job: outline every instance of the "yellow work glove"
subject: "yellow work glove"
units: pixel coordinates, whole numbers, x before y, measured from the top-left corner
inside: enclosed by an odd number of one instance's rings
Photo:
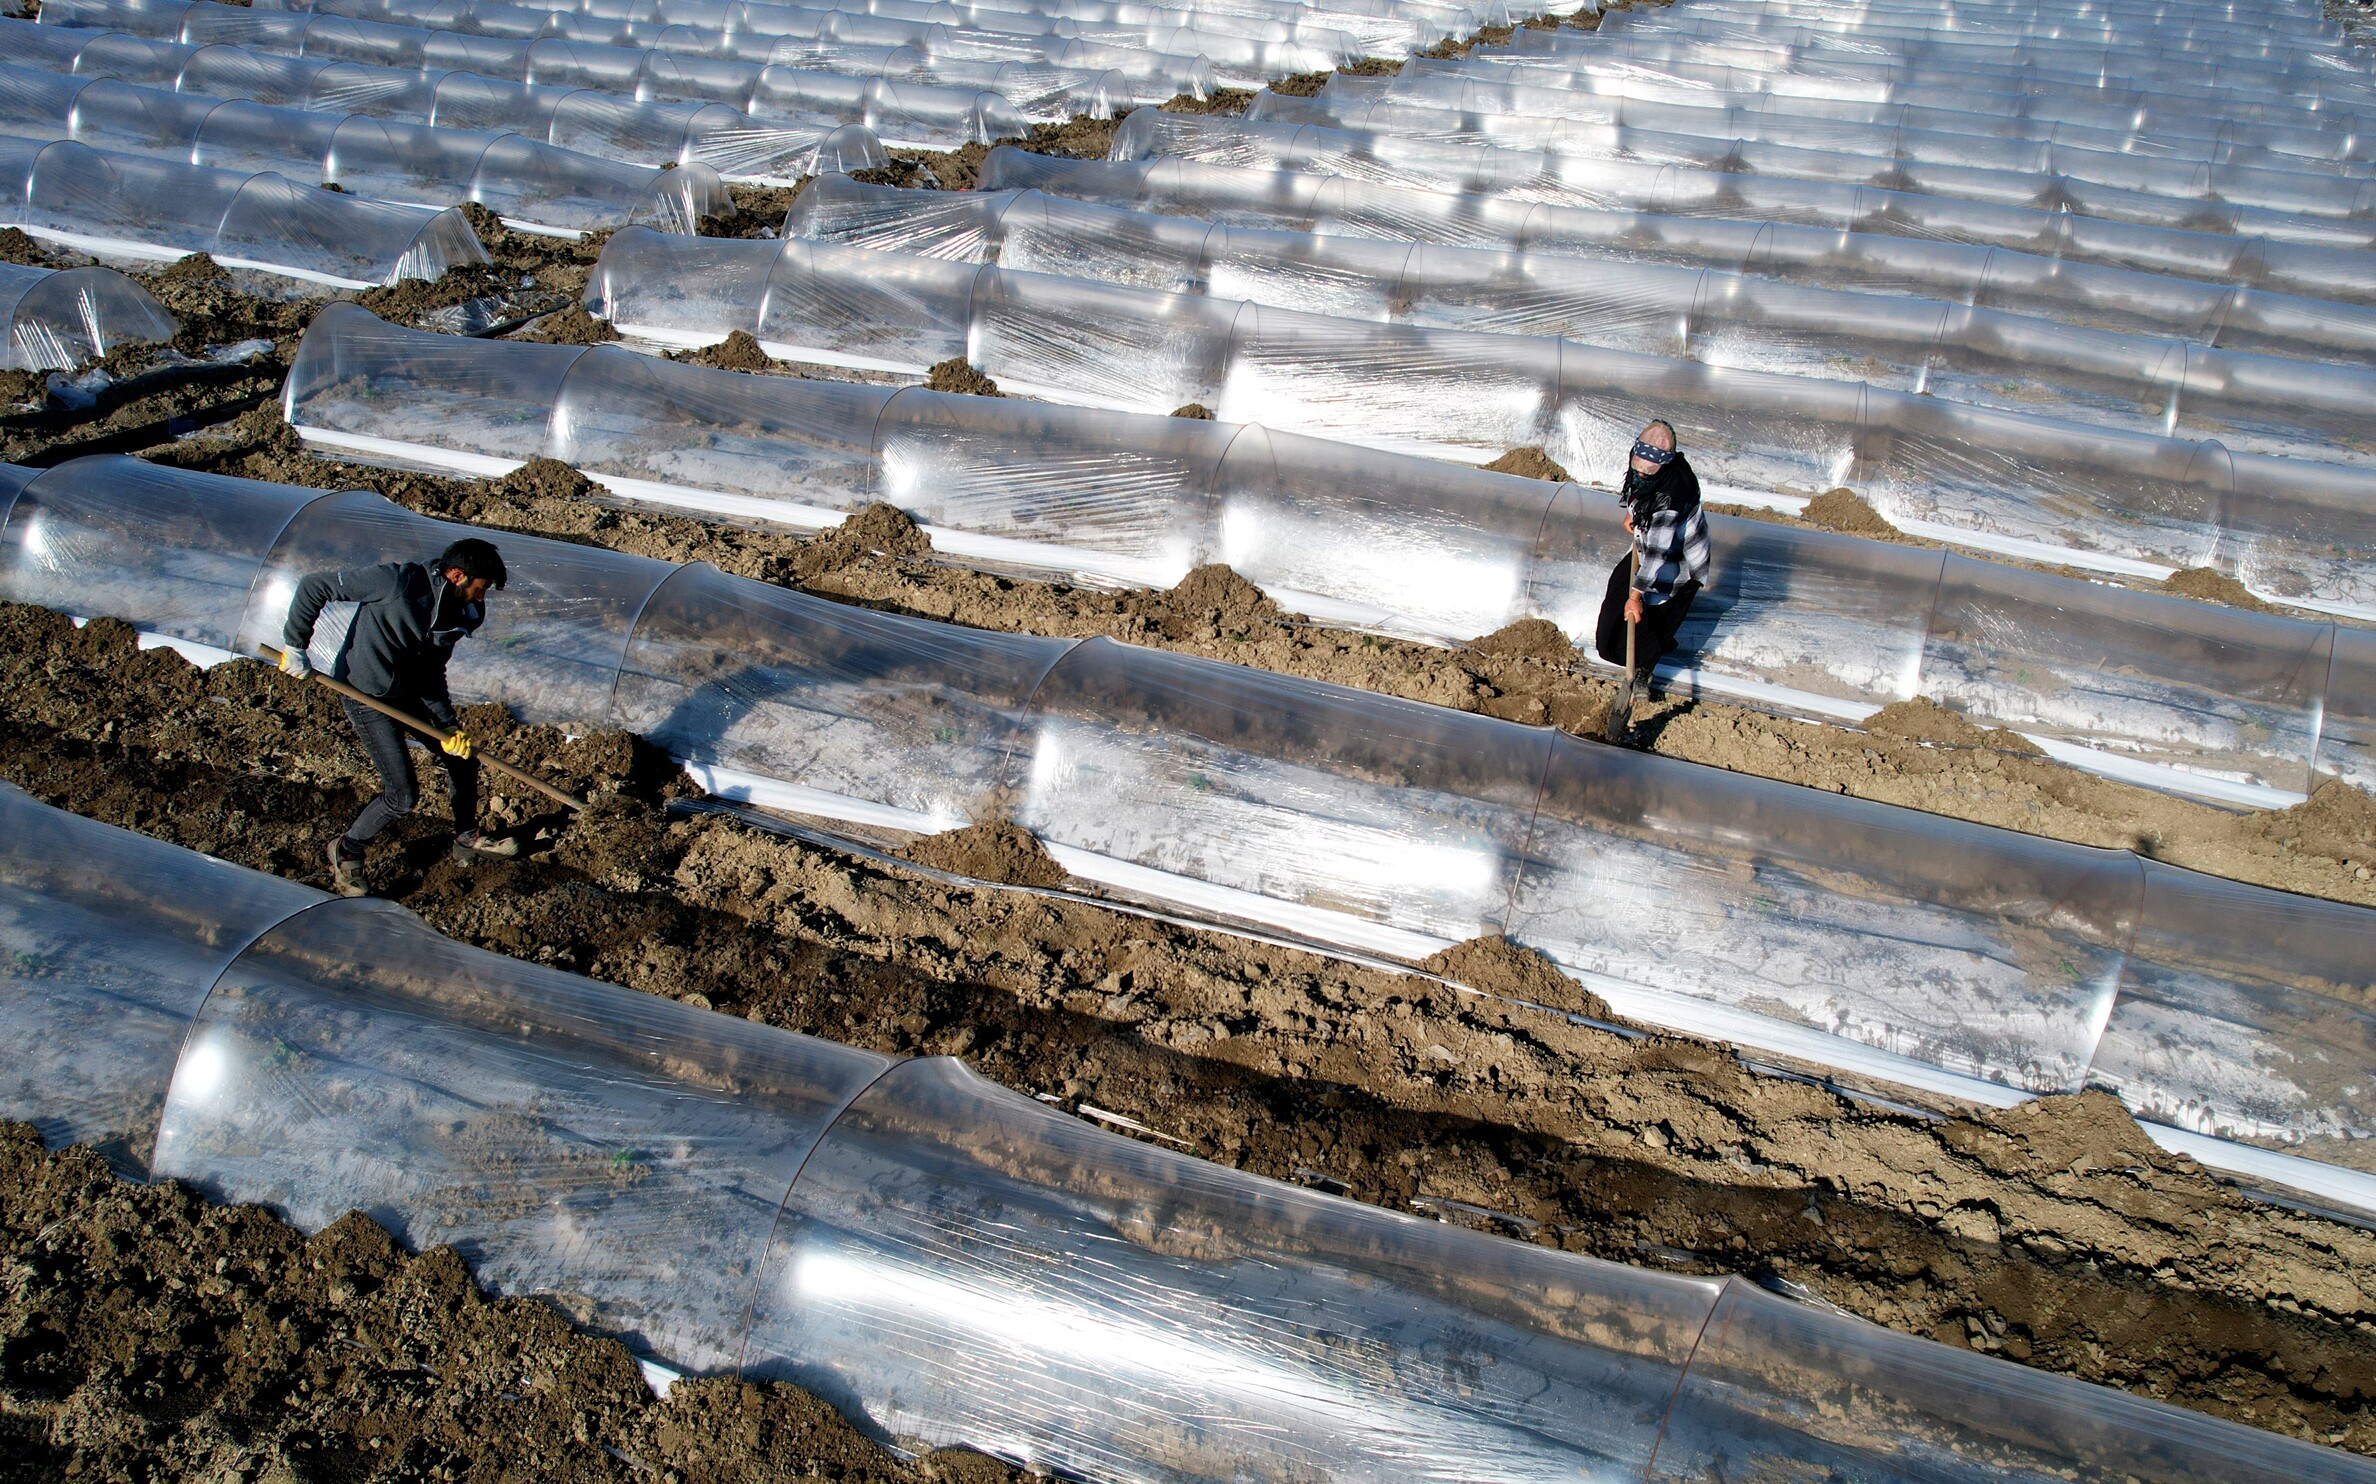
[[[292,647],[282,649],[278,667],[284,673],[301,680],[310,677],[314,671],[304,650]]]
[[[446,737],[441,744],[441,749],[445,754],[461,760],[469,760],[473,755],[474,748],[471,740],[466,733],[457,730]]]

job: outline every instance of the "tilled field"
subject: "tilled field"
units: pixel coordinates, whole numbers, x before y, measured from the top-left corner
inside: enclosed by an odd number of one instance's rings
[[[433,821],[408,820],[398,854],[377,860],[377,886],[459,940],[732,1013],[890,1052],[956,1054],[1010,1087],[1136,1121],[1209,1157],[1262,1173],[1630,1263],[1697,1271],[1749,1270],[1885,1324],[2301,1435],[2375,1452],[2376,1302],[2364,1289],[2376,1235],[2251,1200],[2153,1146],[2108,1096],[2049,1099],[2006,1113],[1935,1120],[1851,1102],[1815,1086],[1746,1070],[1718,1047],[1665,1036],[1623,1037],[1490,996],[1137,917],[1075,900],[950,881],[775,837],[721,816],[671,817],[662,810],[679,777],[622,735],[562,742],[482,713],[470,719],[497,746],[596,796],[599,805],[534,859],[467,872],[448,863]],[[200,672],[168,651],[138,651],[129,630],[16,607],[0,616],[5,775],[51,803],[259,868],[316,880],[322,845],[360,801],[368,768],[324,696],[250,665]],[[1537,983],[1524,956],[1473,948],[1442,967],[1467,983],[1524,994]]]
[[[480,713],[471,728],[600,801],[532,860],[462,872],[419,818],[375,862],[377,888],[463,942],[885,1052],[960,1055],[994,1079],[1256,1172],[1626,1263],[1697,1272],[1744,1271],[1883,1324],[2361,1452],[2376,1453],[2376,1235],[2253,1199],[2153,1146],[2108,1096],[2047,1099],[2004,1114],[1925,1118],[1745,1068],[1721,1047],[1668,1036],[1621,1035],[1443,983],[1165,924],[1070,897],[964,882],[665,808],[693,791],[669,765],[623,735],[571,741]],[[0,1142],[0,1430],[20,1477],[1008,1477],[970,1454],[899,1464],[800,1392],[701,1382],[655,1402],[617,1346],[579,1336],[538,1304],[478,1300],[451,1253],[408,1258],[358,1217],[309,1240],[264,1216],[114,1182],[85,1154],[43,1155],[21,1131]],[[1579,669],[1548,624],[1523,624],[1463,651],[1431,648],[1304,623],[1222,568],[1161,594],[1075,589],[940,564],[911,524],[880,508],[815,539],[603,503],[573,470],[541,462],[493,484],[340,465],[305,456],[270,399],[315,303],[255,299],[200,261],[141,277],[185,321],[184,352],[259,338],[273,347],[234,370],[154,369],[79,413],[29,412],[0,421],[0,457],[31,462],[116,450],[231,475],[380,491],[423,513],[719,567],[846,601],[1011,632],[1113,637],[1595,736],[1613,688]],[[369,767],[327,698],[249,665],[202,673],[111,624],[0,610],[0,774],[54,804],[267,871],[319,882],[322,847],[368,792]],[[1667,755],[2157,859],[2294,892],[2376,904],[2376,803],[2338,784],[2281,814],[2236,814],[2083,775],[1922,702],[1891,708],[1865,732],[1781,720],[1728,705],[1672,701],[1643,709],[1638,741]],[[539,339],[606,338],[573,304],[601,244],[521,237],[472,209],[495,266],[362,297],[393,320],[471,304]],[[1060,876],[1026,839],[967,836],[920,843],[918,861],[1011,881]],[[1435,966],[1467,986],[1542,1000],[1576,990],[1527,955],[1486,944]],[[962,186],[977,157],[903,154],[886,179]],[[752,233],[780,218],[791,192],[737,192],[746,214],[714,230]],[[1100,130],[1073,126],[1034,141],[1055,152],[1099,153]],[[786,372],[745,344],[698,354],[734,370]],[[40,258],[30,241],[0,233],[0,256]]]

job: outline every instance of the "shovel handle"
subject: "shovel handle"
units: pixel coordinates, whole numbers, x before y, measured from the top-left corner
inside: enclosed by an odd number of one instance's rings
[[[329,675],[314,670],[310,677],[343,697],[388,717],[411,730],[441,744],[453,734],[367,694]],[[583,810],[586,806],[583,801],[496,757],[474,753],[478,760],[494,771],[540,793],[549,800],[573,810]],[[269,644],[258,645],[262,656],[278,665],[285,651]]]

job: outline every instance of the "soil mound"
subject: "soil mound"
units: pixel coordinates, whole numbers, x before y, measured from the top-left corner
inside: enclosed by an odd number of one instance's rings
[[[979,371],[961,356],[947,359],[930,367],[925,385],[928,390],[957,394],[1001,397],[1005,395],[991,378]]]
[[[1604,1020],[1616,1018],[1606,1002],[1570,978],[1538,950],[1516,944],[1498,934],[1469,939],[1422,960],[1419,967],[1474,989]]]
[[[1162,111],[1199,115],[1242,116],[1251,106],[1253,90],[1217,86],[1209,98],[1199,99],[1185,93],[1178,94],[1160,106]]]
[[[821,1400],[791,1387],[721,1380],[680,1382],[666,1401],[654,1398],[624,1346],[577,1333],[545,1303],[485,1297],[450,1247],[413,1256],[358,1212],[309,1238],[259,1208],[215,1206],[176,1182],[144,1187],[119,1180],[87,1149],[45,1153],[30,1127],[0,1124],[0,1254],[13,1278],[0,1292],[0,1396],[11,1477],[97,1479],[508,1478],[777,1480],[792,1458],[829,1477],[872,1484],[948,1477],[943,1461],[985,1482],[1029,1477],[978,1455],[933,1455],[908,1465],[867,1440]]]
[[[1031,833],[1011,823],[999,822],[970,825],[917,840],[898,854],[917,865],[978,879],[1020,886],[1051,888],[1062,886],[1069,876]]]
[[[0,228],[0,261],[27,266],[46,266],[48,253],[38,242],[18,227]]]
[[[1915,741],[2016,752],[2032,756],[2043,756],[2035,745],[2011,730],[1983,727],[1923,696],[1889,705],[1864,722],[1865,730]]]
[[[914,519],[895,507],[878,502],[866,505],[835,526],[814,537],[799,552],[799,568],[805,573],[813,574],[839,570],[877,553],[898,557],[927,555],[932,551],[930,539]]]
[[[1843,534],[1885,539],[1899,536],[1898,530],[1851,490],[1843,487],[1830,490],[1810,501],[1801,513],[1801,518],[1809,524]]]
[[[767,353],[753,335],[746,331],[736,329],[723,341],[715,345],[673,353],[670,358],[684,363],[737,372],[765,373],[777,370],[782,365]]]
[[[517,338],[530,342],[561,345],[593,345],[617,341],[621,336],[608,322],[592,316],[581,303],[570,305],[537,321]]]
[[[1547,663],[1564,665],[1575,659],[1576,649],[1562,630],[1550,620],[1526,617],[1473,641],[1471,648],[1486,654],[1502,657],[1533,659]]]
[[[1571,477],[1564,467],[1552,460],[1542,448],[1530,446],[1511,450],[1483,467],[1488,471],[1550,481],[1568,481]]]
[[[1196,568],[1162,596],[1167,608],[1183,616],[1202,614],[1213,624],[1241,627],[1254,621],[1278,618],[1283,610],[1259,588],[1225,564],[1210,564]]]
[[[2292,850],[2350,860],[2363,870],[2376,861],[2376,797],[2340,780],[2329,780],[2316,789],[2304,803],[2258,817],[2257,833]]]
[[[2163,580],[2161,587],[2165,592],[2202,601],[2213,602],[2257,612],[2274,612],[2279,611],[2260,599],[2235,578],[2208,568],[2189,568],[2175,572]]]
[[[1169,413],[1169,417],[1196,420],[1213,420],[1215,415],[1211,409],[1200,403],[1189,403]]]
[[[508,495],[528,499],[578,499],[600,495],[600,486],[572,465],[546,457],[537,457],[494,482],[498,491]]]

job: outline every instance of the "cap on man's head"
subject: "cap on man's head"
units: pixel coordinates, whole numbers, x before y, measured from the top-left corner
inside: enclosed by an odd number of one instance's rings
[[[437,568],[440,573],[459,571],[466,580],[483,579],[499,590],[507,585],[507,571],[496,546],[483,538],[467,537],[454,542],[438,557]]]

